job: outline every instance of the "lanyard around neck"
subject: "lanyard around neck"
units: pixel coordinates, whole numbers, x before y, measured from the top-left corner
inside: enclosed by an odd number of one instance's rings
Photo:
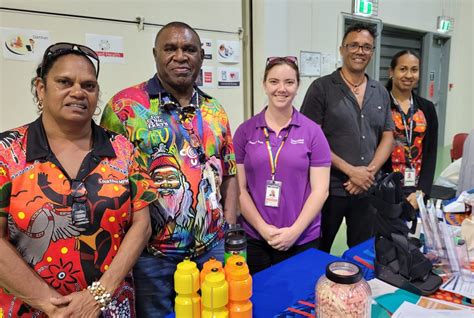
[[[411,147],[413,140],[412,141],[413,133],[413,125],[414,109],[413,96],[410,97],[410,105],[408,111],[408,118],[405,114],[402,109],[400,104],[398,101],[391,92],[390,93],[399,112],[400,113],[405,131],[407,142],[408,147]],[[409,117],[410,121],[409,129],[407,123]],[[409,151],[410,160],[411,158],[411,151]]]
[[[273,156],[268,130],[266,127],[263,127],[263,131],[265,135],[265,139],[267,147],[267,150],[269,155],[271,172],[272,181],[274,181],[276,172],[277,162],[281,151],[289,135],[291,129],[291,125],[287,131],[285,136],[284,136],[276,153],[274,158]]]

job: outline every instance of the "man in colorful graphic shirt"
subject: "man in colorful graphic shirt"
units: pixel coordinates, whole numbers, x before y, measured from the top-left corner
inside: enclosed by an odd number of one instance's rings
[[[156,62],[157,74],[147,81],[119,92],[110,101],[103,112],[102,125],[127,136],[138,147],[158,190],[158,200],[149,208],[155,234],[147,249],[142,255],[134,269],[137,294],[137,316],[142,317],[162,317],[173,310],[173,276],[177,264],[186,256],[191,256],[199,265],[208,260],[209,256],[223,257],[223,239],[226,223],[235,223],[237,192],[235,176],[236,168],[231,134],[227,116],[221,105],[214,99],[197,88],[194,84],[202,65],[203,53],[199,36],[189,25],[179,22],[172,22],[163,27],[157,34],[153,54]]]

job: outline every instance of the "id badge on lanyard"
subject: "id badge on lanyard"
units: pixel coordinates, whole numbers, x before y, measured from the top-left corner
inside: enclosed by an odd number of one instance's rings
[[[278,181],[271,180],[267,180],[266,184],[265,205],[265,206],[272,207],[279,207],[281,190],[282,182]]]
[[[268,153],[270,162],[271,172],[272,179],[266,181],[265,201],[264,202],[265,206],[272,207],[279,207],[281,194],[282,182],[275,180],[276,169],[278,158],[288,136],[290,131],[291,127],[289,128],[278,149],[274,158],[273,155],[270,143],[268,131],[266,127],[263,128],[265,136],[267,148]]]
[[[209,202],[210,207],[214,210],[219,208],[219,200],[218,185],[216,181],[218,177],[217,172],[211,165],[208,161],[203,168],[203,181],[209,188],[201,193],[205,193],[205,200]]]
[[[404,186],[408,187],[412,187],[416,186],[416,172],[414,168],[408,168],[408,166],[405,170],[404,177]]]
[[[407,119],[399,103],[392,93],[390,93],[400,113],[403,122],[408,150],[408,163],[405,170],[403,184],[407,187],[412,187],[416,186],[416,171],[414,167],[413,169],[412,163],[411,148],[413,140],[414,120],[414,108],[413,97],[410,98],[410,102],[409,115],[410,122],[408,126]]]

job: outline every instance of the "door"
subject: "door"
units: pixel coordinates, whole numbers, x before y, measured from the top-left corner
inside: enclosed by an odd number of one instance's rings
[[[438,146],[444,146],[444,141],[447,106],[447,98],[449,75],[450,41],[450,37],[432,33],[427,33],[423,38],[423,45],[422,64],[421,71],[423,75],[422,80],[420,78],[420,95],[433,102],[437,113],[439,125],[438,134]]]
[[[422,48],[424,33],[411,30],[407,30],[392,26],[384,25],[381,36],[380,62],[379,67],[380,74],[379,81],[385,86],[389,77],[389,69],[392,58],[398,51],[409,50],[421,57],[422,53]],[[418,88],[415,88],[415,92],[419,94]],[[420,83],[423,76],[420,72]]]

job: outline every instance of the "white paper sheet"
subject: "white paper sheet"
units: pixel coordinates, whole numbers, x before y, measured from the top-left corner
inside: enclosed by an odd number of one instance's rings
[[[460,318],[473,318],[474,314],[473,312],[466,310],[441,310],[427,309],[408,302],[404,302],[397,310],[392,316],[392,318],[418,318],[422,317],[439,318],[447,318],[451,317]]]

